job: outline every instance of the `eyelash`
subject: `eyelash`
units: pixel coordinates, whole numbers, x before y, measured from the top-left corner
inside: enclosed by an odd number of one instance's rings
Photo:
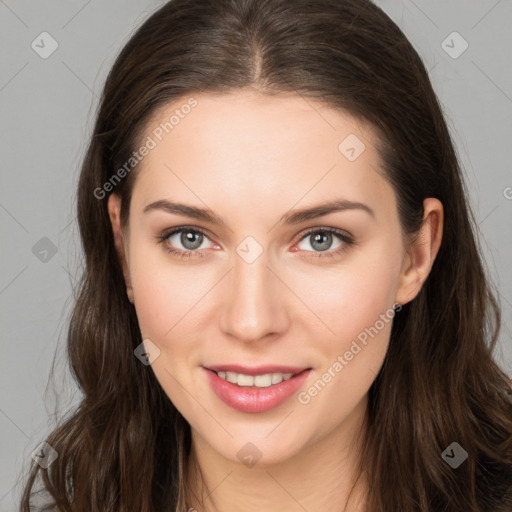
[[[298,244],[309,236],[316,233],[328,233],[336,235],[343,243],[338,249],[318,252],[310,251],[305,252],[312,253],[308,257],[332,258],[340,255],[346,251],[355,244],[355,240],[343,231],[336,228],[311,228],[299,239]],[[183,251],[164,244],[172,236],[177,233],[184,232],[190,232],[203,235],[204,237],[209,238],[206,232],[198,228],[183,226],[163,233],[157,236],[158,243],[162,243],[168,253],[181,258],[204,257],[203,250],[193,250]]]

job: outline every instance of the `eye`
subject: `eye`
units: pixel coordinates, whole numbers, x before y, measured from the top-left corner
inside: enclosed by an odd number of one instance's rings
[[[189,258],[193,255],[203,257],[203,250],[209,247],[202,247],[204,240],[209,240],[205,232],[197,228],[188,227],[184,226],[168,231],[159,236],[158,235],[159,242],[163,243],[167,251],[170,253],[180,257]],[[180,245],[185,249],[180,249]]]
[[[308,231],[301,239],[298,244],[300,249],[309,252],[313,252],[308,256],[317,257],[333,257],[342,253],[349,249],[355,242],[353,238],[344,231],[334,228],[315,228]],[[314,249],[310,251],[306,248],[299,245],[304,242],[308,242],[302,245],[308,245]],[[332,251],[331,251],[333,242],[336,237],[339,241]]]
[[[299,249],[307,253],[312,253],[306,257],[334,257],[340,255],[354,245],[355,241],[350,235],[343,231],[335,228],[314,228],[304,234],[297,245]],[[208,248],[203,246],[204,241],[209,239],[205,232],[198,228],[183,226],[165,232],[161,235],[157,235],[158,242],[163,244],[166,250],[170,253],[178,257],[184,258],[197,257],[204,257],[204,250]],[[314,249],[312,251],[300,246],[300,244],[309,245]],[[338,243],[332,251],[333,240],[338,238]],[[296,248],[291,250],[296,253]],[[219,246],[213,243],[214,247]],[[179,248],[180,244],[183,249]]]

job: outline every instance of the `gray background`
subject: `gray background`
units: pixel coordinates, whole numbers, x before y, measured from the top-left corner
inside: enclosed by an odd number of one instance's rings
[[[88,0],[49,0],[42,2],[23,0],[0,0],[0,99],[1,107],[0,140],[1,177],[0,194],[0,225],[2,241],[0,248],[0,301],[2,354],[0,372],[0,511],[13,512],[21,494],[20,473],[28,467],[32,451],[55,422],[55,407],[61,412],[81,398],[66,368],[65,343],[67,320],[73,297],[73,286],[80,268],[80,246],[74,214],[78,170],[93,122],[100,90],[116,55],[143,20],[163,3],[155,0]],[[503,324],[496,358],[508,375],[512,375],[511,319],[512,315],[512,175],[511,171],[512,119],[512,30],[512,3],[508,0],[429,0],[378,0],[378,4],[396,21],[423,57],[442,105],[464,169],[473,207],[481,233],[481,242],[489,271],[497,287],[503,311]],[[59,43],[56,51],[44,60],[31,46],[34,40],[47,51],[50,47],[49,38],[42,44],[38,36],[46,31]],[[53,378],[48,380],[54,357],[56,366]],[[465,40],[469,46],[460,56]]]

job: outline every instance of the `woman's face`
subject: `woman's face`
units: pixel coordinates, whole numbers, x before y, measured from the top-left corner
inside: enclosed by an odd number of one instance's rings
[[[357,423],[365,409],[367,392],[379,371],[388,346],[395,302],[406,303],[415,296],[422,284],[409,267],[411,261],[403,245],[393,188],[379,173],[380,165],[373,133],[350,116],[299,96],[273,97],[243,91],[228,95],[196,95],[194,108],[181,108],[188,99],[168,105],[150,125],[142,141],[151,147],[138,166],[130,208],[129,225],[123,235],[126,277],[147,351],[154,357],[152,369],[165,392],[189,423],[196,439],[233,462],[244,462],[247,454],[262,464],[283,461]],[[208,369],[238,364],[260,374],[304,372],[279,384],[284,375],[258,378],[255,382],[263,387],[238,386],[253,383],[250,378],[231,375],[232,384]],[[113,194],[108,204],[115,229],[119,203]],[[161,129],[177,109],[173,128]],[[321,210],[321,205],[336,203],[340,208]],[[298,213],[316,208],[312,214]],[[179,203],[182,213],[172,206]]]

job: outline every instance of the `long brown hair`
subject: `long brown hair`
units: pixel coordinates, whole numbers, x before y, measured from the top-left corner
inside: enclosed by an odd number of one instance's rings
[[[132,352],[142,341],[135,310],[128,299],[107,210],[107,196],[113,190],[122,197],[122,221],[126,225],[136,166],[113,183],[112,178],[140,145],[149,120],[163,105],[201,93],[227,93],[251,87],[265,94],[293,93],[316,99],[370,122],[379,134],[379,150],[386,178],[395,190],[403,234],[414,235],[422,224],[424,198],[435,197],[443,203],[445,220],[442,244],[430,274],[418,295],[395,316],[388,353],[369,394],[368,426],[361,463],[369,478],[368,512],[512,511],[512,388],[509,380],[492,358],[500,327],[500,309],[483,264],[477,230],[458,160],[439,104],[422,61],[399,28],[382,10],[368,0],[173,0],[165,4],[142,25],[120,53],[106,81],[94,130],[85,156],[78,185],[77,214],[86,263],[69,326],[67,346],[71,371],[84,396],[76,409],[45,439],[59,454],[46,470],[33,462],[20,509],[29,512],[30,495],[38,477],[52,501],[47,508],[68,512],[186,511],[184,475],[190,448],[190,427],[165,394],[150,367],[143,366]],[[454,440],[469,454],[467,460],[454,470],[443,460],[442,453]]]

